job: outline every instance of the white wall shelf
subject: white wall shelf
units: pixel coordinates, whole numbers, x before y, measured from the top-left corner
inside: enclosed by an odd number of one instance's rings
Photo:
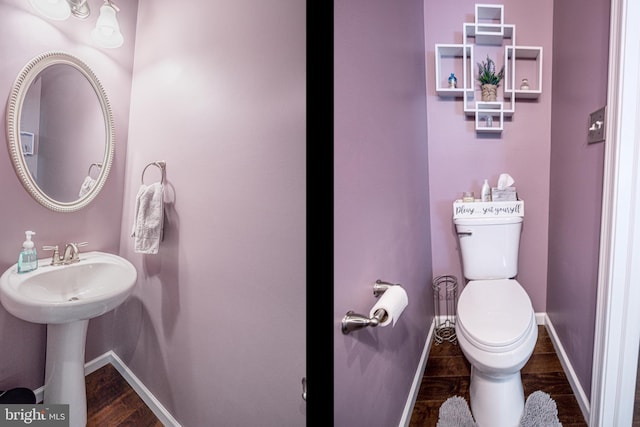
[[[469,92],[469,88],[473,88],[473,76],[469,71],[472,60],[472,50],[470,45],[454,44],[438,44],[435,46],[436,54],[436,91],[439,96],[443,96],[464,97],[465,93]],[[449,87],[448,79],[451,73],[454,73],[457,79],[457,83],[456,88]],[[448,72],[441,72],[446,69]]]
[[[463,42],[459,44],[435,44],[435,64],[436,94],[441,97],[461,98],[464,104],[463,109],[466,116],[474,117],[476,133],[502,133],[504,117],[511,117],[515,111],[515,102],[519,99],[538,99],[542,92],[542,47],[532,46],[521,46],[516,44],[516,25],[504,24],[504,5],[475,4],[475,20],[471,23],[463,23]],[[499,88],[503,98],[493,102],[480,101],[480,88],[477,82],[477,64],[475,58],[475,49],[478,45],[486,49],[503,49],[503,64],[498,63],[499,58],[495,58],[498,70],[504,64],[505,74]],[[457,81],[455,88],[449,85],[448,79],[451,73],[455,74]],[[527,79],[529,87],[521,89],[522,79]]]
[[[542,47],[516,46],[505,46],[505,62],[504,93],[505,98],[511,98],[511,97],[527,99],[537,99],[542,92]],[[529,83],[529,89],[520,89],[520,85],[525,77]]]
[[[475,112],[475,128],[477,133],[490,133],[503,132],[504,112],[501,103],[497,102],[478,102],[476,111]]]

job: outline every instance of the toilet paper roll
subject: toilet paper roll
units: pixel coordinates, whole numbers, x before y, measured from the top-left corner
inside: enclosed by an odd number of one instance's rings
[[[393,327],[405,308],[408,304],[408,297],[406,292],[400,285],[392,285],[379,298],[377,302],[372,308],[370,312],[370,317],[373,317],[375,313],[378,309],[383,309],[386,311],[387,315],[386,319],[380,323],[380,326],[386,326],[393,321]]]

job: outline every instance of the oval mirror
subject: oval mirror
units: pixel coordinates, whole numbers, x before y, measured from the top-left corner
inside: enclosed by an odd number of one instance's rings
[[[81,60],[69,54],[61,52],[49,52],[36,57],[23,68],[13,86],[7,109],[7,144],[14,168],[22,184],[32,197],[42,205],[56,212],[71,212],[81,209],[93,200],[101,190],[107,178],[113,159],[115,142],[112,112],[105,91],[93,71]]]

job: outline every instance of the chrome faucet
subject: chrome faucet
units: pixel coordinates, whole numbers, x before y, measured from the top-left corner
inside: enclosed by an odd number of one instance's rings
[[[81,243],[67,243],[62,256],[60,256],[59,249],[58,245],[50,246],[43,246],[42,250],[53,250],[53,253],[50,265],[56,266],[57,265],[66,265],[75,263],[80,261],[79,254],[79,247],[86,246],[89,242],[83,242]]]
[[[63,263],[74,263],[79,261],[79,251],[78,246],[74,243],[67,243],[65,249],[64,254],[62,260]]]

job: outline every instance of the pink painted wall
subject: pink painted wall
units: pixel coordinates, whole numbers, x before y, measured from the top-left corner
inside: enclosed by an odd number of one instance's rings
[[[123,194],[125,155],[127,144],[134,34],[137,4],[136,0],[122,2],[120,24],[129,41],[119,50],[107,51],[93,47],[90,41],[90,32],[96,18],[83,21],[72,19],[62,22],[51,21],[41,17],[34,12],[28,2],[20,0],[1,0],[0,5],[0,22],[4,37],[0,38],[0,99],[7,100],[14,81],[23,67],[33,58],[47,51],[61,50],[82,58],[96,73],[108,94],[113,109],[116,128],[116,152],[112,171],[103,190],[90,206],[76,213],[55,213],[36,203],[23,188],[15,174],[7,150],[0,150],[0,194],[3,201],[0,225],[0,235],[5,243],[0,246],[0,272],[16,262],[25,230],[32,229],[38,234],[34,238],[38,249],[43,245],[70,242],[89,241],[86,250],[99,250],[117,253],[120,245],[119,236],[115,230],[120,230]],[[0,347],[12,350],[0,352],[0,390],[20,386],[38,388],[44,384],[45,327],[19,320],[0,307]],[[106,318],[90,322],[87,352],[87,360],[112,348],[112,331]],[[5,120],[0,122],[0,135],[6,135]],[[90,3],[96,11],[103,2],[94,1]],[[40,250],[39,257],[46,257],[47,253]]]
[[[305,100],[305,9],[299,2],[280,0],[277,7],[231,2],[181,10],[167,0],[141,4],[133,97],[130,102],[137,1],[123,2],[119,19],[127,41],[121,50],[94,49],[86,40],[92,23],[74,20],[58,24],[35,16],[26,1],[1,0],[0,23],[7,37],[1,38],[0,95],[6,99],[17,73],[31,58],[47,50],[65,50],[86,60],[103,82],[115,113],[117,146],[114,168],[104,191],[88,208],[73,214],[54,214],[28,197],[15,176],[7,154],[0,155],[0,193],[4,197],[1,231],[7,243],[0,247],[0,270],[15,263],[25,229],[35,228],[37,245],[89,240],[91,249],[117,252],[133,261],[142,273],[133,298],[121,308],[90,323],[86,360],[113,348],[183,425],[208,425],[212,419],[227,425],[304,425],[306,406],[300,399],[300,379],[304,374],[304,325],[305,277]],[[601,145],[587,147],[582,140],[587,114],[603,104],[607,0],[598,0],[598,9],[576,21],[574,4],[553,5],[555,45],[551,46],[551,2],[505,4],[505,19],[517,25],[518,42],[545,47],[544,93],[538,102],[518,104],[500,139],[478,138],[462,114],[461,102],[436,98],[433,81],[433,44],[458,42],[462,23],[473,19],[474,2],[462,2],[444,13],[439,3],[422,1],[396,3],[336,1],[335,190],[334,421],[354,425],[394,425],[399,421],[433,313],[429,284],[434,274],[461,273],[450,215],[450,202],[466,189],[478,191],[483,178],[494,180],[501,171],[512,173],[527,207],[519,279],[531,296],[537,311],[548,311],[584,387],[589,391],[593,327],[597,208],[601,173]],[[132,252],[129,234],[133,200],[143,167],[151,160],[167,159],[168,227],[160,255],[143,257]],[[43,384],[45,328],[18,320],[0,308],[0,343],[13,351],[0,353],[0,390],[16,386],[39,387]],[[411,301],[396,327],[360,331],[345,337],[338,328],[347,309],[366,313],[374,301],[370,289],[376,278],[402,283]],[[576,226],[586,241],[570,245],[577,231],[561,219],[578,215],[562,195],[577,189],[591,212]],[[582,89],[595,80],[601,81],[595,94],[578,91],[585,100],[563,96],[573,83]],[[551,56],[556,49],[574,60],[552,65]],[[551,107],[560,111],[563,120],[551,122]],[[386,390],[384,403],[370,390]],[[583,44],[587,24],[593,37]],[[551,98],[551,66],[556,77]],[[595,54],[600,68],[589,68]],[[130,104],[133,127],[128,134]],[[598,76],[583,74],[587,67]],[[168,33],[165,22],[175,23]]]
[[[58,214],[41,207],[25,193],[14,174],[7,153],[0,158],[0,190],[4,197],[2,233],[8,243],[0,248],[0,268],[4,269],[16,262],[26,228],[36,230],[37,245],[88,240],[90,249],[119,253],[137,266],[140,279],[132,298],[116,310],[90,322],[86,350],[86,361],[113,349],[182,425],[305,425],[306,414],[300,379],[305,376],[306,225],[305,220],[306,91],[305,4],[296,1],[201,3],[196,7],[179,9],[169,0],[141,4],[139,21],[137,1],[123,2],[118,17],[126,43],[120,50],[93,49],[88,38],[94,21],[52,22],[35,15],[26,1],[0,2],[0,22],[5,33],[16,35],[0,39],[2,58],[0,96],[7,97],[17,73],[31,58],[48,50],[63,50],[82,58],[100,77],[113,107],[116,126],[116,155],[109,181],[92,205],[77,213]],[[0,308],[0,343],[13,351],[0,353],[0,389],[21,386],[35,388],[43,386],[45,327],[22,322]],[[130,233],[134,199],[145,164],[155,160],[167,160],[167,229],[159,255],[145,256],[133,253]],[[134,89],[131,97],[134,45],[137,51]],[[148,169],[146,183],[158,178],[157,170]],[[96,12],[102,2],[96,1],[90,4]],[[136,41],[135,25],[140,29],[140,42]],[[129,128],[129,106],[133,125]]]
[[[473,119],[464,117],[462,99],[437,97],[435,90],[434,44],[462,43],[462,25],[466,22],[474,22],[476,0],[459,0],[443,14],[441,2],[426,2],[425,19],[425,33],[427,80],[427,110],[429,150],[429,179],[432,246],[434,274],[454,274],[462,281],[463,277],[457,239],[452,221],[452,202],[466,191],[474,191],[478,196],[485,177],[495,186],[500,173],[508,173],[515,179],[518,195],[525,202],[525,217],[521,240],[518,279],[529,295],[536,312],[544,312],[546,308],[547,280],[547,257],[549,202],[549,170],[552,79],[552,0],[532,2],[512,1],[490,2],[486,4],[504,4],[504,23],[515,25],[517,45],[543,47],[543,93],[537,101],[517,101],[512,119],[505,121],[502,135],[482,135],[475,132]],[[497,62],[499,68],[503,64],[502,55]],[[497,94],[500,101],[503,85]]]
[[[139,3],[127,166],[121,234],[121,255],[132,261],[140,273],[134,294],[115,314],[115,351],[183,426],[302,426],[306,421],[301,381],[306,374],[305,358],[306,322],[306,4],[297,0],[198,2],[180,8],[174,0],[154,0]],[[166,160],[166,237],[157,255],[134,254],[130,234],[135,197],[145,165],[155,160]],[[158,179],[157,169],[149,168],[144,180],[148,184]]]
[[[431,234],[429,222],[429,170],[425,103],[423,15],[423,1],[341,0],[334,2],[334,239],[333,336],[334,426],[395,426],[399,423],[424,346],[433,315],[431,250]],[[373,285],[377,279],[401,284],[407,292],[409,303],[394,327],[390,326],[364,329],[345,335],[341,332],[341,320],[349,310],[367,315],[374,304]]]
[[[606,104],[609,15],[609,1],[599,0],[587,11],[580,2],[504,2],[506,23],[515,24],[518,44],[544,47],[543,94],[536,102],[517,102],[515,114],[500,137],[476,136],[472,122],[464,117],[462,101],[440,98],[434,92],[434,44],[461,42],[463,22],[473,22],[475,1],[458,1],[444,13],[440,3],[425,1],[424,23],[427,107],[426,119],[428,147],[428,174],[420,182],[428,187],[433,275],[454,274],[463,277],[451,215],[451,202],[465,190],[479,191],[484,177],[494,183],[501,172],[511,173],[526,207],[518,278],[531,297],[536,311],[548,313],[582,388],[590,395],[603,167],[603,144],[586,145],[587,114]],[[402,97],[383,95],[409,78],[394,78],[390,64],[404,64],[391,46],[402,46],[400,40],[410,24],[408,18],[398,24],[401,13],[395,4],[392,11],[377,3],[336,2],[335,25],[335,157],[335,251],[336,269],[334,325],[337,329],[345,308],[366,310],[370,302],[369,276],[393,263],[387,259],[402,252],[394,243],[403,241],[403,222],[392,208],[380,210],[378,200],[392,197],[398,178],[375,165],[403,158],[405,145],[396,143],[390,151],[385,144],[387,136],[399,132],[396,126]],[[358,340],[335,335],[335,419],[356,425],[395,425],[406,397],[398,383],[415,372],[416,364],[406,363],[404,369],[397,369],[398,359],[416,349],[398,345],[398,354],[388,355],[391,346],[380,331],[362,331]],[[370,390],[386,390],[384,402],[369,397]],[[432,316],[427,305],[409,316]],[[383,118],[372,113],[383,110]]]
[[[548,283],[547,312],[586,394],[590,396],[596,309],[602,191],[604,169],[604,143],[587,144],[588,115],[607,104],[608,53],[610,2],[606,0],[592,1],[587,9],[577,0],[554,2],[554,56],[553,81],[554,89],[552,107],[555,116],[563,119],[552,121],[551,177],[549,227]],[[581,10],[579,21],[575,19],[575,12]]]

